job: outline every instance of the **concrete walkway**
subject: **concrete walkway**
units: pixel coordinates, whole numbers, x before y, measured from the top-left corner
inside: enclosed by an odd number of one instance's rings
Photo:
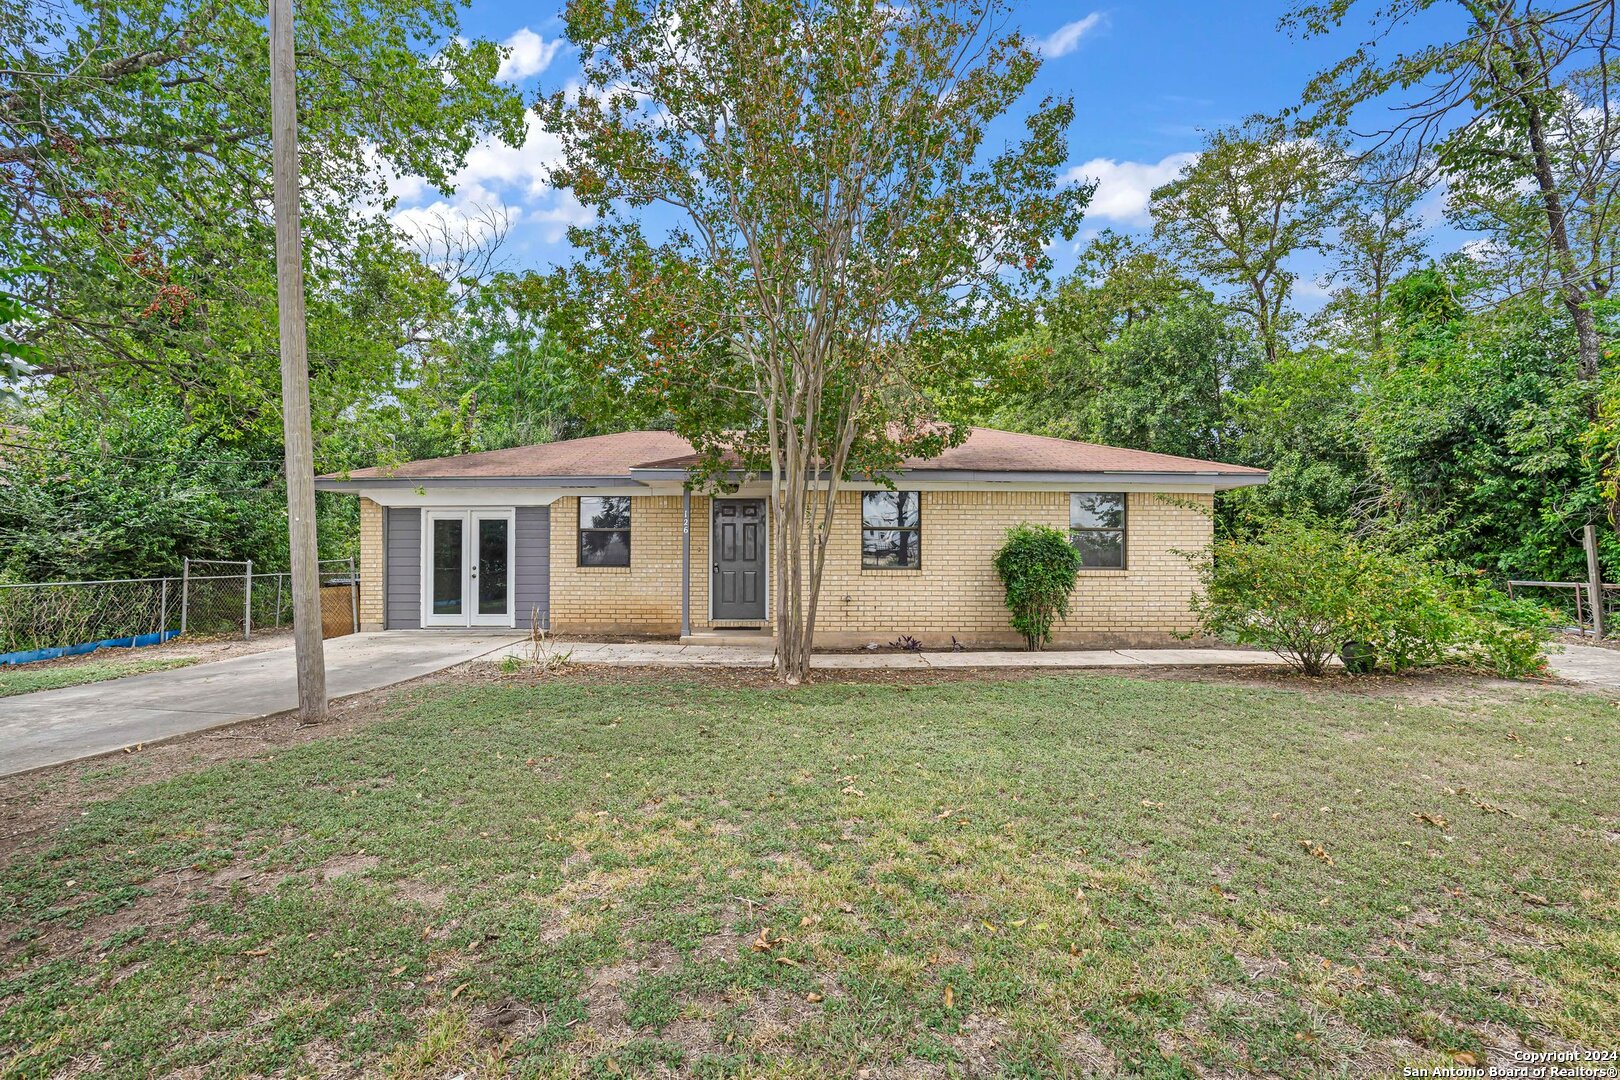
[[[1010,651],[827,653],[812,656],[812,668],[827,670],[873,669],[1016,668],[1081,668],[1163,666],[1282,665],[1286,662],[1275,653],[1246,649],[1178,648],[1162,649]],[[658,642],[621,644],[564,641],[553,644],[552,650],[576,663],[610,665],[769,667],[773,656],[768,646],[722,645],[686,645]],[[527,640],[494,653],[485,660],[509,655],[527,659],[531,652]]]
[[[296,709],[294,651],[288,646],[256,654],[85,685],[0,698],[0,776]],[[513,631],[495,632],[400,632],[346,636],[326,642],[327,686],[331,699],[374,690],[428,674],[505,649],[517,639]]]
[[[1569,681],[1597,689],[1620,690],[1620,650],[1594,646],[1566,644],[1561,651],[1548,654],[1548,666],[1554,674]]]

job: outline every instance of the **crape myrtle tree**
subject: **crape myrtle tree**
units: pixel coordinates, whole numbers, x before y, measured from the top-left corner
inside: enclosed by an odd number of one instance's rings
[[[1001,0],[927,0],[902,6],[867,0],[577,2],[567,10],[567,36],[581,51],[583,86],[543,100],[539,112],[563,146],[553,179],[598,213],[597,223],[571,234],[582,258],[556,275],[562,332],[600,369],[618,415],[663,419],[698,448],[704,482],[723,483],[738,471],[769,476],[778,676],[791,683],[807,678],[818,596],[840,485],[856,476],[884,477],[911,454],[934,454],[962,436],[959,428],[940,421],[931,396],[973,350],[963,343],[996,335],[1048,272],[1047,244],[1057,235],[1072,237],[1092,189],[1058,184],[1073,104],[1047,99],[1026,116],[1020,140],[991,148],[988,129],[1025,93],[1040,62]]]

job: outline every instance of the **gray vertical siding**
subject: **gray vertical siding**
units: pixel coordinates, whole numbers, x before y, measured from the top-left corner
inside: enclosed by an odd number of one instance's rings
[[[550,523],[549,506],[529,507],[516,507],[515,536],[514,546],[516,570],[514,595],[516,626],[528,629],[533,614],[538,612],[541,627],[549,627],[549,579]]]
[[[421,627],[421,512],[415,509],[388,509],[385,521],[385,628],[390,629],[415,629]]]

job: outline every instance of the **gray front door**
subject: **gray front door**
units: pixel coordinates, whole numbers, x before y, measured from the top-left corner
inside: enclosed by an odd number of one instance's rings
[[[712,547],[713,558],[712,595],[712,618],[717,621],[763,620],[766,616],[765,582],[766,578],[766,540],[765,501],[761,499],[714,500]]]

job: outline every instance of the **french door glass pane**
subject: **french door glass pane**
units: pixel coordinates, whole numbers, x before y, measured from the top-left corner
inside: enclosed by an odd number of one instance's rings
[[[508,522],[504,519],[480,519],[478,523],[478,566],[477,609],[479,615],[502,615],[507,613],[508,577]]]
[[[463,612],[463,570],[462,553],[463,521],[455,519],[435,519],[432,523],[432,614],[437,615],[457,615]]]

